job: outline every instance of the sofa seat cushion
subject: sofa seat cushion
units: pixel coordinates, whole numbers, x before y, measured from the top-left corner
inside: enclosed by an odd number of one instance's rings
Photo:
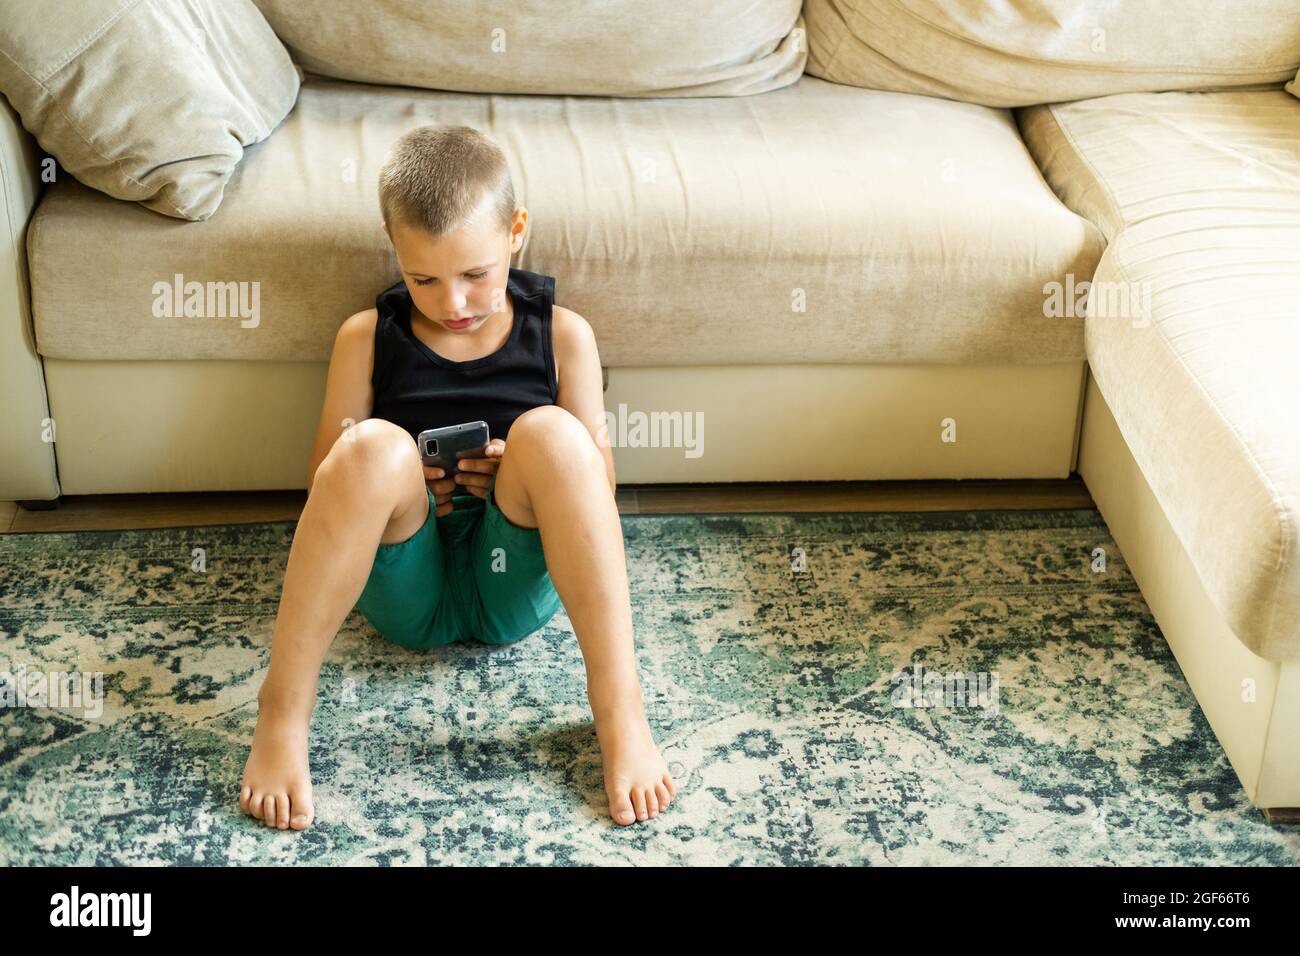
[[[1082,322],[1045,316],[1042,287],[1072,272],[1090,276],[1104,244],[1094,226],[1065,208],[1041,179],[1008,112],[911,95],[866,91],[806,77],[793,86],[754,97],[650,100],[450,94],[321,80],[305,83],[296,109],[271,139],[251,149],[229,184],[219,216],[185,225],[83,188],[69,178],[54,184],[36,212],[29,239],[37,341],[41,354],[56,358],[326,360],[339,324],[401,277],[377,211],[376,180],[387,151],[402,132],[425,123],[463,123],[489,131],[510,157],[519,201],[530,210],[529,237],[515,265],[557,277],[557,301],[591,320],[607,366],[836,363],[1044,364],[1083,359]]]
[[[1110,240],[1090,293],[1086,333],[1089,366],[1123,436],[1219,610],[1248,649],[1269,660],[1300,660],[1300,276],[1300,102],[1280,90],[1258,92],[1130,94],[1026,110],[1019,116],[1028,145],[1065,203],[1096,221]]]

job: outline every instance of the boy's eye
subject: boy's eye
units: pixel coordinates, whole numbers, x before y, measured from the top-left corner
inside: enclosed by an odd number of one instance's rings
[[[488,274],[487,270],[477,273],[467,273],[466,276],[474,280],[479,280],[483,278]],[[420,286],[427,285],[434,281],[433,277],[425,279],[415,279],[415,283]]]

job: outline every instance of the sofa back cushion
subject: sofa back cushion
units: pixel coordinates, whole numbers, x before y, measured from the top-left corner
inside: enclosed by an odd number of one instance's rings
[[[392,0],[363,5],[352,0],[255,0],[298,64],[310,72],[340,79],[474,93],[634,96],[713,96],[754,94],[789,85],[802,75],[807,56],[798,0],[661,0],[649,7],[641,0],[561,0],[483,5],[481,0]]]
[[[1031,0],[992,3],[982,0],[806,0],[804,11],[809,43],[808,73],[831,81],[868,88],[925,94],[999,107],[1066,101],[1126,92],[1208,89],[1280,84],[1295,74],[1300,64],[1300,4],[1295,0]]]
[[[225,185],[247,146],[266,138],[293,107],[301,79],[286,51],[251,0],[188,0],[178,3],[143,0],[44,0],[28,5],[29,15],[11,17],[0,37],[0,87],[42,148],[80,182],[120,199],[133,200],[166,215],[187,220],[207,220],[220,204]]]

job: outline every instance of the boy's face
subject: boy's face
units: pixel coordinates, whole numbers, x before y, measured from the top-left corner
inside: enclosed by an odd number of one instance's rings
[[[445,237],[435,238],[417,227],[398,224],[392,229],[384,223],[414,304],[421,313],[454,334],[470,335],[481,328],[493,314],[509,311],[506,289],[512,255],[521,248],[527,219],[527,209],[515,208],[513,224],[509,231],[500,231],[488,215],[479,215],[467,225]]]

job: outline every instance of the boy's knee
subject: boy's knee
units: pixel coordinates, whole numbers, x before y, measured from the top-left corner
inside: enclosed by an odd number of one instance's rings
[[[511,426],[507,441],[507,449],[523,446],[548,454],[561,455],[572,462],[575,456],[585,455],[589,450],[599,458],[599,452],[587,428],[568,410],[556,405],[545,405],[530,409],[518,417]]]
[[[416,444],[405,430],[396,424],[380,419],[366,419],[351,426],[339,436],[321,465],[321,474],[355,477],[381,472],[389,474],[398,474],[409,471],[418,474],[421,462]]]

